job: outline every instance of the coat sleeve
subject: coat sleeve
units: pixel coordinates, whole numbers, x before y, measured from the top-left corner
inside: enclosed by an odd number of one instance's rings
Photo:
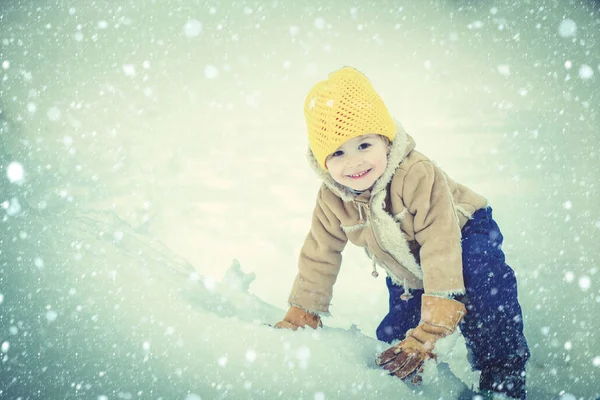
[[[341,227],[340,221],[327,205],[327,201],[342,201],[325,187],[321,187],[313,213],[311,227],[299,255],[298,270],[289,299],[289,303],[317,315],[329,315],[329,307],[333,292],[333,287],[340,269],[342,260],[342,252],[348,240],[346,235]]]
[[[405,175],[402,196],[408,210],[414,217],[414,226],[415,238],[420,246],[419,254],[421,267],[423,272],[423,282],[425,293],[442,295],[461,294],[465,292],[462,267],[461,233],[456,214],[452,196],[443,171],[429,161],[420,161],[413,165]]]

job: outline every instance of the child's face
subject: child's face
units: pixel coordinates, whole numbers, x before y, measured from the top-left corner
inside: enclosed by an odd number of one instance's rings
[[[340,184],[353,189],[361,191],[371,188],[375,182],[383,173],[387,165],[387,157],[389,150],[387,142],[379,135],[373,134],[359,136],[349,140],[342,145],[333,153],[326,158],[326,165],[330,174],[335,181]]]

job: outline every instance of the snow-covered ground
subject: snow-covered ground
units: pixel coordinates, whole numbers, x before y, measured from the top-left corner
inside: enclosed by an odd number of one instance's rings
[[[114,1],[89,3],[27,0],[0,4],[0,145],[2,221],[0,228],[0,398],[185,399],[350,399],[413,398],[452,399],[476,378],[469,370],[462,341],[446,343],[450,353],[429,369],[423,386],[415,389],[382,374],[374,365],[374,356],[386,346],[375,339],[374,330],[386,312],[387,294],[383,278],[371,279],[369,263],[361,250],[348,246],[325,329],[315,332],[277,331],[268,326],[283,317],[300,247],[308,229],[318,183],[305,161],[306,142],[302,108],[305,92],[316,82],[343,65],[354,65],[369,76],[392,112],[416,139],[418,148],[436,160],[452,177],[487,196],[504,234],[507,258],[519,277],[519,289],[532,356],[528,371],[530,398],[571,400],[600,398],[600,250],[599,162],[600,158],[600,7],[594,2],[432,2],[244,2]]]

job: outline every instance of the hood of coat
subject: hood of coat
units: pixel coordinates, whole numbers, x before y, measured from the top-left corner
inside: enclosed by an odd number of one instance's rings
[[[398,166],[404,159],[415,147],[415,141],[404,129],[397,121],[396,123],[396,136],[390,147],[390,151],[386,168],[383,174],[375,183],[371,191],[371,196],[375,195],[386,188],[393,177]],[[307,155],[308,160],[311,167],[317,175],[331,191],[340,197],[343,201],[353,201],[358,195],[354,194],[349,188],[338,183],[333,179],[329,173],[321,168],[309,147]]]

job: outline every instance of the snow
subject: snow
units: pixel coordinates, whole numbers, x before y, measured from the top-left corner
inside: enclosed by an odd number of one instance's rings
[[[215,79],[219,74],[217,67],[216,67],[213,65],[207,65],[204,70],[205,74],[205,77],[208,79]]]
[[[4,398],[181,399],[453,399],[478,378],[469,368],[464,340],[457,334],[442,342],[438,365],[429,363],[422,387],[412,387],[381,373],[373,359],[387,345],[376,340],[374,331],[386,312],[387,294],[382,276],[374,280],[364,252],[349,245],[323,330],[281,331],[269,327],[284,316],[298,252],[306,235],[319,182],[307,165],[302,105],[309,87],[343,64],[357,67],[368,75],[392,112],[415,138],[419,149],[433,158],[454,178],[488,197],[505,238],[504,249],[519,278],[519,294],[532,355],[528,368],[530,399],[598,399],[600,375],[599,341],[600,289],[598,282],[600,220],[598,160],[598,50],[597,8],[591,1],[577,4],[494,2],[493,6],[464,2],[406,2],[392,7],[376,1],[339,9],[331,3],[275,2],[182,7],[172,2],[72,2],[50,6],[29,0],[0,5],[1,72],[0,101],[0,326],[0,397]]]
[[[584,80],[586,80],[592,78],[594,74],[593,68],[588,65],[583,64],[579,69],[578,73],[580,78]]]
[[[558,28],[560,36],[566,38],[576,36],[577,30],[577,25],[574,20],[568,19],[564,19],[564,20],[560,22],[559,28]]]
[[[15,161],[11,162],[10,162],[6,168],[6,175],[9,181],[9,182],[14,183],[22,182],[24,178],[24,169],[21,163]]]
[[[185,36],[190,38],[198,36],[202,31],[202,26],[201,22],[195,19],[190,19],[184,24],[184,28],[183,28]]]

